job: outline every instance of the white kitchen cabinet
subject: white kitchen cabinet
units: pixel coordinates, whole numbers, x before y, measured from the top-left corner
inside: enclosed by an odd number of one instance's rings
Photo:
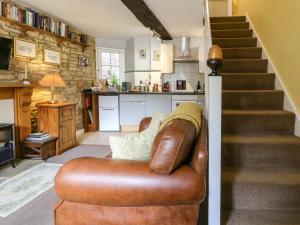
[[[151,38],[151,70],[160,70],[161,68],[161,64],[159,59],[158,61],[156,57],[157,55],[155,57],[155,54],[161,54],[160,45],[161,44],[160,40],[159,40],[155,38]]]
[[[145,94],[121,94],[120,97],[120,102],[145,102],[146,99]]]
[[[171,95],[165,94],[149,94],[147,95],[146,96],[146,116],[153,116],[154,114],[159,112],[165,114],[165,115],[169,114],[172,110],[172,99]]]
[[[135,58],[134,63],[135,63],[134,68],[136,70],[150,70],[151,64],[150,57],[151,59],[151,50],[150,52],[151,46],[151,41],[150,37],[135,37],[134,40],[134,56],[135,54],[134,60]],[[145,57],[141,57],[140,54],[141,49],[145,53]]]
[[[160,70],[160,60],[159,60],[153,56],[155,56],[155,54],[160,54],[160,41],[150,36],[143,36],[139,37],[135,37],[126,41],[126,45],[125,54],[126,58],[125,67],[125,71],[139,71]],[[145,54],[146,55],[142,56],[139,54],[142,49]]]
[[[140,121],[145,117],[145,102],[136,102],[132,101],[134,102],[120,102],[120,123],[122,126],[139,125]]]
[[[145,117],[146,111],[145,100],[146,102],[146,96],[143,94],[124,94],[120,95],[120,124],[123,126],[139,125],[140,121]]]

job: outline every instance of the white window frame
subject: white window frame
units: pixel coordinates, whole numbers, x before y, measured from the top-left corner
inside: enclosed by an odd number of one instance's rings
[[[101,75],[101,68],[102,66],[101,61],[102,63],[101,57],[101,53],[103,52],[107,52],[107,51],[112,53],[115,52],[120,54],[120,61],[119,68],[120,66],[119,82],[120,86],[121,84],[124,80],[124,76],[125,60],[125,53],[124,49],[114,48],[100,47],[96,47],[96,60],[97,78],[98,80],[103,79]]]

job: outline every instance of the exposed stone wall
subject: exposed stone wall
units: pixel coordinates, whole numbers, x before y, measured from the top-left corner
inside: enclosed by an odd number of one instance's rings
[[[57,88],[55,91],[55,98],[61,100],[76,102],[77,103],[76,116],[76,125],[77,129],[83,128],[82,117],[83,98],[82,91],[85,87],[90,87],[96,76],[95,43],[94,37],[88,37],[88,46],[83,52],[81,46],[63,40],[60,45],[55,37],[35,31],[27,31],[27,35],[22,38],[37,42],[37,58],[29,60],[22,58],[15,58],[12,52],[10,63],[10,67],[8,71],[0,70],[0,83],[15,82],[20,82],[24,77],[24,70],[26,62],[28,66],[28,78],[32,84],[38,84],[38,81],[46,74],[50,72],[59,72],[66,84],[66,88]],[[45,101],[51,99],[50,89],[37,86],[34,90],[32,108],[32,122],[33,130],[36,130],[37,124],[36,115],[37,111],[35,106],[37,102]],[[0,20],[0,36],[13,38],[14,37],[20,37],[21,33],[20,27]],[[61,52],[61,66],[46,64],[43,61],[43,52],[44,48],[52,49]],[[89,63],[89,67],[80,67],[78,64],[78,56],[84,56],[88,57]]]

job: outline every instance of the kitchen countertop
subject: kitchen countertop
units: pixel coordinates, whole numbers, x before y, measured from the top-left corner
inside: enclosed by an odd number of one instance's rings
[[[170,95],[204,95],[205,93],[204,91],[196,92],[136,92],[132,91],[126,92],[122,91],[118,92],[106,91],[99,91],[93,90],[90,88],[86,89],[84,89],[84,93],[87,94],[105,95],[112,95],[129,94],[160,94],[165,95],[169,94]]]

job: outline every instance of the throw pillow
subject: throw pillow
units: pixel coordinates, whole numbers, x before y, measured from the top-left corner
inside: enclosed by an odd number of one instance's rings
[[[111,136],[109,140],[112,151],[112,159],[126,159],[133,160],[148,161],[150,157],[151,147],[154,139],[159,130],[162,121],[165,115],[158,113],[153,116],[148,128],[140,133],[129,134],[129,135],[123,137]]]

